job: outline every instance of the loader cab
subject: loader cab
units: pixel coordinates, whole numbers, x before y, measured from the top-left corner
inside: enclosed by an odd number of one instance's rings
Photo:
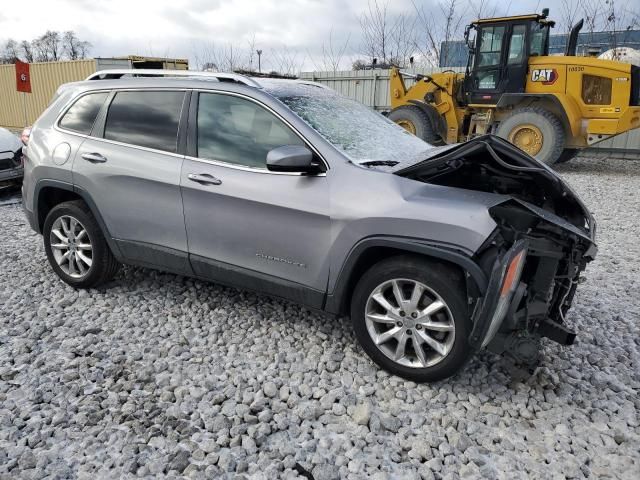
[[[555,23],[547,20],[548,10],[544,9],[542,14],[527,15],[479,20],[468,26],[465,32],[465,39],[469,47],[469,56],[464,83],[464,100],[465,104],[496,105],[503,93],[524,93],[527,77],[529,56],[548,56],[549,46],[549,32]]]

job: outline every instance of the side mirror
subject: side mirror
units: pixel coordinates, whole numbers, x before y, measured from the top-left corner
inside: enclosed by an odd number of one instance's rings
[[[285,145],[273,149],[268,152],[266,161],[267,169],[274,172],[290,172],[307,173],[311,174],[320,172],[321,168],[313,158],[313,153],[307,147],[298,145]]]

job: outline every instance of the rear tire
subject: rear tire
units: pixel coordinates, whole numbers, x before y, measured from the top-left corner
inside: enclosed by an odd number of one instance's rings
[[[411,105],[398,107],[389,113],[388,118],[401,126],[421,139],[434,146],[440,146],[445,144],[437,130],[437,118],[427,112],[419,107]],[[432,112],[437,116],[437,112]]]
[[[544,164],[552,165],[559,159],[565,147],[566,135],[561,122],[554,114],[540,107],[526,107],[515,109],[509,116],[500,122],[496,131],[497,136],[505,139]]]
[[[354,291],[351,304],[351,319],[357,339],[370,358],[381,367],[391,373],[416,382],[433,382],[452,376],[460,370],[472,353],[468,343],[471,323],[466,303],[465,285],[461,272],[444,264],[433,262],[414,256],[397,256],[382,261],[370,268],[360,279]]]
[[[46,254],[50,264],[58,276],[66,283],[76,288],[92,288],[111,280],[117,272],[120,266],[111,251],[97,222],[85,203],[81,201],[72,201],[62,203],[56,206],[48,213],[43,226],[43,237]]]

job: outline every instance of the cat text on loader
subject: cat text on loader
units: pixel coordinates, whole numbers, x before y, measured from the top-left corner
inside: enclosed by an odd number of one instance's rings
[[[406,74],[394,67],[391,72],[390,89],[392,110],[389,118],[431,144],[456,143],[488,132],[506,139],[539,160],[547,164],[570,159],[581,149],[640,126],[640,68],[619,62],[576,56],[577,36],[583,22],[576,24],[569,35],[565,56],[549,56],[549,30],[555,23],[547,19],[548,9],[539,14],[477,20],[466,28],[465,37],[470,53],[465,73],[445,71],[427,76]],[[403,76],[415,78],[415,84],[407,90]],[[474,30],[475,39],[469,39]]]

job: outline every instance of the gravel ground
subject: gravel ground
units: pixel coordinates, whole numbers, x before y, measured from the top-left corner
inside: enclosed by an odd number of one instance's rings
[[[125,268],[107,289],[76,292],[57,279],[46,262],[40,237],[30,231],[18,205],[1,206],[0,275],[0,478],[120,478],[128,476],[214,478],[222,476],[257,479],[294,478],[300,475],[319,480],[334,478],[615,478],[637,479],[640,474],[640,342],[639,337],[640,293],[640,162],[579,159],[559,168],[594,211],[599,224],[599,257],[589,267],[568,320],[579,332],[578,343],[570,349],[546,343],[544,365],[530,379],[513,376],[506,360],[487,354],[480,355],[456,378],[434,385],[417,385],[379,371],[358,348],[348,322],[307,311],[291,303],[145,269]]]

